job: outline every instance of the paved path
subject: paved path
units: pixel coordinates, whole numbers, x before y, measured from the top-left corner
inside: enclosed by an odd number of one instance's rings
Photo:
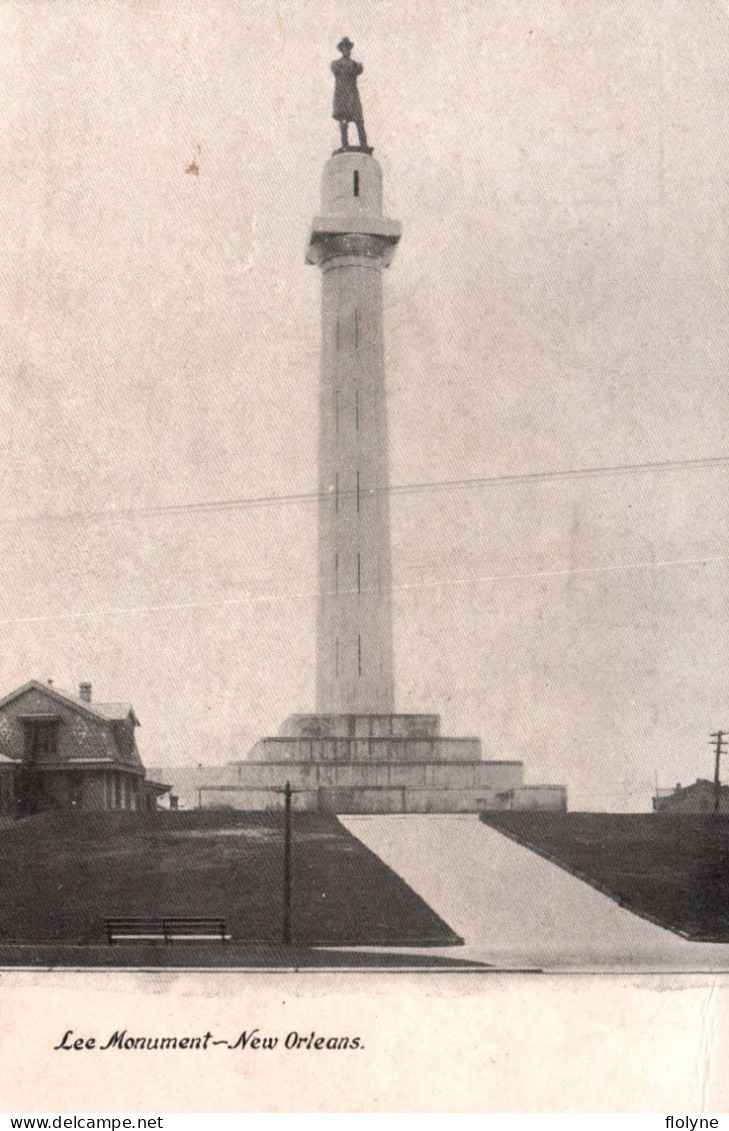
[[[393,869],[465,940],[465,948],[445,948],[437,953],[510,967],[667,970],[729,971],[729,944],[692,943],[629,912],[583,882],[480,822],[476,815],[409,815],[401,816],[350,816],[340,818],[345,827]]]

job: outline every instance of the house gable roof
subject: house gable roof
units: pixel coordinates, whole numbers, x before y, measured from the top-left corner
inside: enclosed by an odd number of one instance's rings
[[[124,721],[131,716],[135,726],[141,725],[140,724],[130,703],[117,702],[105,703],[100,702],[91,704],[108,719],[112,721]]]
[[[659,800],[664,801],[694,793],[713,793],[716,788],[713,781],[707,779],[699,778],[695,782],[684,785],[680,785],[673,789],[669,789],[663,794],[659,793]],[[721,793],[729,792],[729,784],[720,784],[719,788]]]
[[[675,793],[684,793],[698,790],[709,790],[713,791],[715,788],[714,782],[707,779],[698,778],[695,782],[676,790]],[[729,789],[728,785],[720,784],[720,790],[725,790]]]
[[[36,697],[42,697],[43,702],[37,704],[37,709],[25,716],[26,720],[60,717],[49,713],[49,708],[62,706],[83,717],[92,718],[104,733],[105,752],[102,760],[127,770],[133,768],[144,773],[144,767],[135,741],[134,728],[139,725],[130,703],[93,704],[52,685],[32,680],[0,700],[0,711],[11,703],[15,703],[31,691]],[[64,765],[71,765],[72,760],[64,759]],[[18,705],[22,711],[24,705],[21,701]],[[126,727],[119,726],[126,721]],[[133,724],[129,728],[128,720]]]
[[[127,703],[100,703],[96,704],[85,701],[76,696],[53,685],[34,680],[30,680],[25,684],[0,700],[0,710],[9,703],[32,690],[36,690],[54,699],[62,701],[77,710],[105,722],[126,720],[131,714],[134,725],[140,725],[131,705]]]

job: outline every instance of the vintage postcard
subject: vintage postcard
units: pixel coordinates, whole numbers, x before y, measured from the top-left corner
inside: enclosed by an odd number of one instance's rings
[[[722,1111],[729,946],[729,738],[726,517],[727,479],[729,12],[723,3],[512,0],[457,5],[218,0],[9,0],[0,6],[0,110],[4,171],[0,193],[0,341],[5,425],[0,436],[0,625],[0,1108],[9,1112],[707,1112]]]

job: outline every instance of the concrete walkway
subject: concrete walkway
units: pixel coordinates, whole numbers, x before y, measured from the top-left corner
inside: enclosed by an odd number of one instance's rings
[[[446,948],[436,953],[513,968],[538,967],[543,969],[729,971],[729,944],[692,943],[629,912],[583,882],[480,822],[476,815],[405,815],[401,816],[350,816],[339,818],[348,830],[387,864],[465,940],[464,948]]]

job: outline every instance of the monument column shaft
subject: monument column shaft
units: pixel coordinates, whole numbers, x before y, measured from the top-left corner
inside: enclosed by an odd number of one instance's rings
[[[322,264],[322,340],[319,454],[319,594],[317,659],[317,712],[345,714],[390,714],[394,709],[387,431],[383,348],[382,270],[374,239],[370,255],[336,256]]]
[[[315,217],[307,252],[307,262],[320,266],[322,276],[321,352],[319,440],[319,531],[316,711],[323,715],[392,715],[394,698],[387,429],[384,362],[382,269],[389,264],[400,236],[400,224],[382,217],[382,180],[380,167],[369,152],[345,150],[333,155],[325,166],[322,184],[322,215]]]

